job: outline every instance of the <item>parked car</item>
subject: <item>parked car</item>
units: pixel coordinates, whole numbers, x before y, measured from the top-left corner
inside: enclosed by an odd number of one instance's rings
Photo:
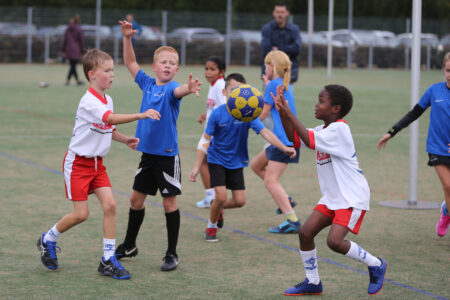
[[[136,36],[136,39],[155,40],[161,40],[163,35],[160,29],[156,27],[152,26],[149,26],[141,25],[141,29],[142,29],[140,36]],[[116,25],[112,27],[112,35],[116,38],[122,38],[122,36],[121,25]]]
[[[225,37],[215,29],[211,28],[193,27],[186,27],[184,28],[178,28],[174,30],[167,35],[167,38],[181,39],[185,39],[188,43],[196,40],[207,40],[215,42],[223,42]]]
[[[21,23],[15,22],[11,23],[7,22],[1,22],[0,25],[0,35],[8,35],[12,36],[27,35],[28,33],[28,24],[26,23]],[[36,26],[32,24],[31,27],[31,34],[34,35],[36,34],[37,30]]]
[[[395,37],[394,33],[387,31],[367,30],[355,29],[350,31],[347,29],[337,29],[332,32],[332,40],[339,43],[333,45],[339,47],[346,47],[349,45],[352,47],[368,47],[372,46],[377,47],[390,47],[391,45],[390,41]],[[327,38],[327,31],[320,32],[324,37],[326,41]]]
[[[36,36],[43,37],[44,37],[48,34],[50,37],[55,36],[63,36],[65,32],[65,28],[60,27],[42,26],[44,27],[40,27],[37,31]]]
[[[421,36],[421,45],[424,46],[430,46],[437,49],[441,47],[440,42],[436,34],[428,33],[422,33]],[[393,46],[396,47],[400,46],[407,47],[411,47],[412,41],[412,33],[403,33],[398,35],[397,36],[397,37],[393,39]]]
[[[230,40],[236,41],[253,42],[260,43],[262,39],[262,36],[261,31],[253,30],[232,30],[230,33]]]
[[[445,35],[441,38],[440,43],[443,47],[447,47],[450,46],[450,34],[446,34],[448,35]]]

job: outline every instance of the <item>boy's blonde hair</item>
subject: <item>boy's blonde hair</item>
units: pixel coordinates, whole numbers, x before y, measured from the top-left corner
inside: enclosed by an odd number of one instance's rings
[[[170,46],[162,46],[158,48],[154,51],[153,62],[154,64],[157,60],[158,56],[161,52],[165,51],[169,52],[174,53],[177,55],[177,65],[179,62],[179,58],[178,53],[176,49]]]
[[[286,90],[288,89],[288,86],[290,82],[291,72],[291,62],[287,54],[282,51],[278,50],[271,50],[266,56],[264,62],[266,64],[270,64],[274,66],[274,70],[282,79],[283,85]]]
[[[448,52],[444,55],[443,62],[443,67],[445,67],[445,65],[449,60],[450,62],[450,52]]]
[[[107,53],[101,50],[97,49],[94,48],[87,51],[85,55],[83,56],[82,61],[83,65],[83,69],[85,76],[88,81],[90,80],[88,74],[89,71],[94,70],[100,65],[106,61],[109,60],[113,60],[113,58]]]

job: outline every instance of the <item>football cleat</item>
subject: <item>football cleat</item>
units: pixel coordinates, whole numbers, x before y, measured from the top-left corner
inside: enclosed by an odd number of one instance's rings
[[[216,237],[217,232],[217,228],[206,228],[205,235],[205,240],[208,242],[218,242],[217,235]]]
[[[178,264],[178,257],[176,254],[172,254],[166,253],[165,257],[163,259],[164,262],[160,269],[163,271],[170,271],[176,269]]]
[[[450,223],[450,217],[447,212],[447,214],[445,214],[444,210],[447,210],[445,203],[445,202],[441,205],[440,218],[437,224],[436,225],[436,232],[438,236],[443,237],[446,235],[449,229]]]
[[[204,198],[196,203],[196,206],[199,208],[209,208],[211,203],[213,199],[208,198],[210,197],[205,196]]]
[[[138,249],[135,244],[131,249],[127,249],[125,245],[124,244],[120,244],[116,249],[115,251],[115,255],[118,260],[125,257],[135,257],[138,253]]]
[[[217,225],[218,228],[223,228],[224,224],[224,218],[223,216],[224,212],[225,211],[221,210],[218,220]]]
[[[292,208],[294,208],[297,204],[297,203],[290,195],[288,198]],[[282,212],[280,208],[277,208],[276,210],[276,214],[282,214]]]
[[[289,221],[291,220],[286,220],[278,226],[276,227],[270,228],[269,231],[271,233],[279,233],[283,234],[290,233],[298,233],[301,226],[301,225],[300,221],[295,222]]]
[[[318,295],[322,294],[323,290],[321,280],[317,285],[309,283],[309,280],[306,278],[304,281],[284,291],[284,295],[289,296],[311,295]]]
[[[54,270],[58,269],[58,262],[56,253],[61,251],[61,249],[57,246],[55,242],[48,241],[47,243],[44,243],[43,240],[45,233],[37,240],[37,248],[41,253],[41,261],[46,268]]]
[[[387,262],[382,259],[378,257],[378,258],[381,262],[381,266],[377,267],[373,266],[374,267],[368,267],[370,279],[370,282],[368,288],[368,294],[373,295],[377,294],[382,288],[383,286],[385,274],[387,270]]]
[[[106,276],[112,276],[112,278],[122,280],[130,279],[131,277],[130,273],[122,266],[115,256],[111,256],[109,260],[105,261],[103,256],[102,258],[99,265],[98,270],[99,273]]]

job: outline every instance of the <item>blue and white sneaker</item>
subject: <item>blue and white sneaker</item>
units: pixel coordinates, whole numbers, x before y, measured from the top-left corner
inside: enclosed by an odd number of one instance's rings
[[[271,233],[280,233],[284,234],[289,233],[298,233],[301,226],[301,225],[300,221],[294,222],[287,220],[281,224],[276,227],[270,228],[269,231]]]
[[[385,274],[387,270],[387,262],[381,258],[377,257],[381,262],[382,263],[380,267],[368,267],[370,279],[370,282],[368,288],[368,294],[373,295],[377,294],[382,288],[383,287],[384,279]]]
[[[292,208],[294,208],[297,204],[297,202],[290,196],[288,196],[289,201]],[[280,208],[278,207],[276,210],[276,214],[282,214],[282,212]]]
[[[317,285],[309,283],[309,280],[306,278],[304,281],[284,291],[284,295],[289,296],[311,295],[318,295],[322,294],[323,290],[321,280]]]
[[[204,198],[196,203],[196,206],[199,208],[209,208],[211,203],[213,199],[210,198],[206,196]]]
[[[46,268],[54,270],[58,269],[58,262],[56,253],[61,251],[61,250],[56,244],[56,242],[53,242],[49,241],[46,243],[43,242],[44,237],[46,233],[44,233],[37,241],[37,248],[41,253],[41,261]]]
[[[132,278],[128,271],[124,268],[116,258],[115,256],[111,256],[109,260],[105,261],[104,257],[103,256],[101,260],[98,268],[98,272],[106,276],[111,276],[115,279],[124,280]]]

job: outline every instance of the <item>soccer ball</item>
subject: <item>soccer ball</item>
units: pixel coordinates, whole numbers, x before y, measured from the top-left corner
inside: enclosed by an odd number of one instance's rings
[[[249,85],[241,85],[236,88],[232,91],[228,97],[227,102],[227,109],[230,114],[236,119],[243,122],[249,122],[257,118],[261,114],[263,107],[264,103],[263,98],[261,92],[257,89]]]

